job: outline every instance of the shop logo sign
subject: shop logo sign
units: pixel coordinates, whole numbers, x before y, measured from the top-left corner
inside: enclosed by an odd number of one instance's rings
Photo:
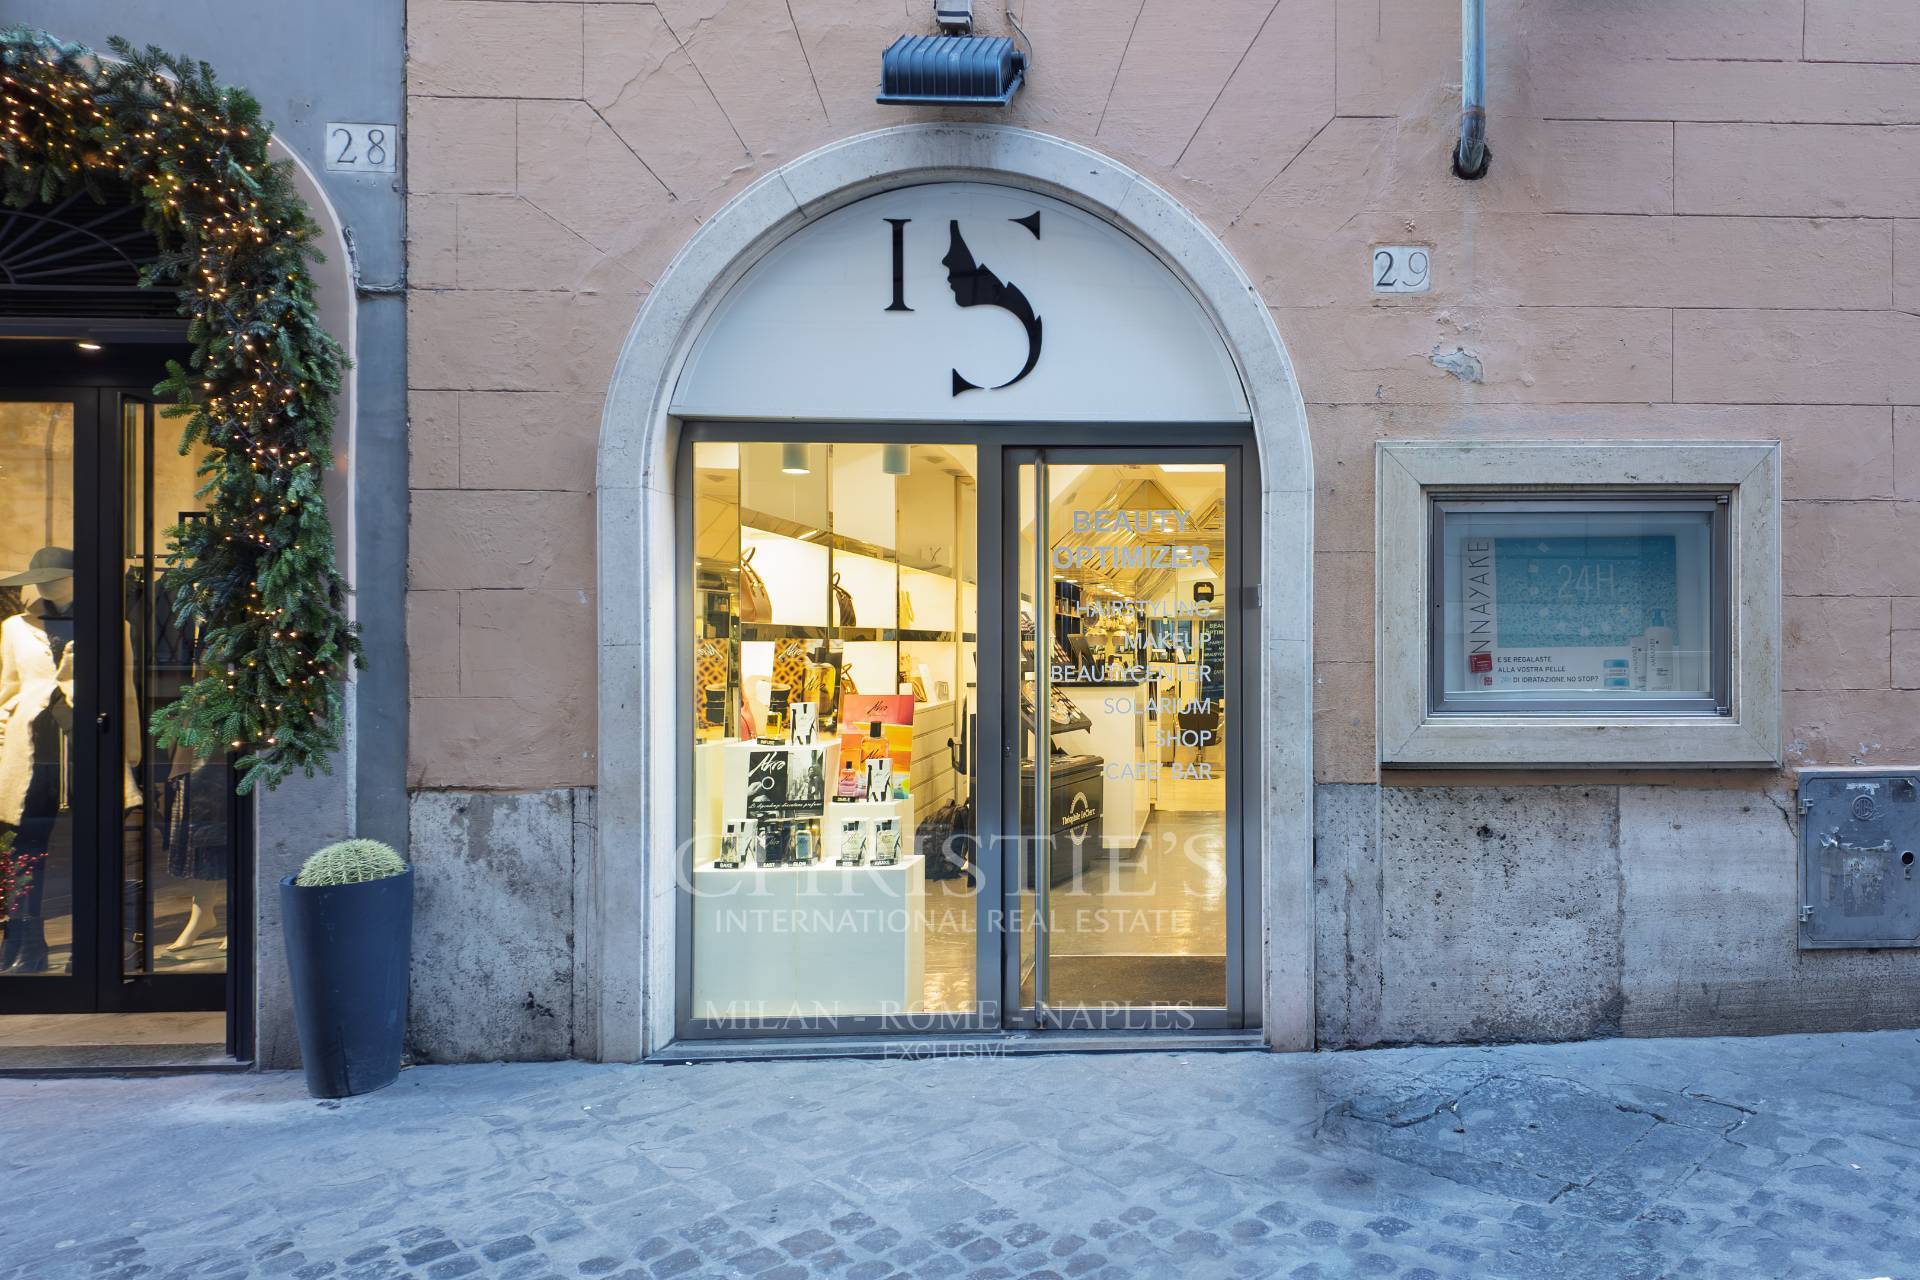
[[[949,249],[941,261],[947,272],[948,284],[957,306],[964,308],[987,306],[1005,310],[1022,324],[1029,346],[1024,364],[1012,378],[989,389],[969,379],[956,368],[951,369],[951,394],[956,397],[967,390],[1005,389],[1022,381],[1036,366],[1041,353],[1043,337],[1042,321],[1021,289],[1009,281],[1003,282],[985,263],[977,261],[962,232],[957,218],[949,221]],[[905,300],[905,229],[911,218],[885,218],[891,229],[893,292],[887,312],[912,312]],[[1041,238],[1040,210],[1024,217],[1007,219],[1027,229],[1037,241]]]

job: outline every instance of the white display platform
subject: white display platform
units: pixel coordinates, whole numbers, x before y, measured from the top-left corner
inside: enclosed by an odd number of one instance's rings
[[[694,869],[692,1011],[696,1018],[881,1015],[917,1012],[924,1008],[925,858],[912,854],[893,867],[834,867],[830,862],[788,867],[700,868]]]

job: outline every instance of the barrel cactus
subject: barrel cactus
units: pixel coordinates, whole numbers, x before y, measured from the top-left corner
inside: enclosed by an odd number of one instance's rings
[[[301,887],[317,887],[355,884],[403,874],[407,869],[405,862],[391,847],[379,841],[368,839],[351,839],[330,845],[312,854],[303,865],[294,883]]]

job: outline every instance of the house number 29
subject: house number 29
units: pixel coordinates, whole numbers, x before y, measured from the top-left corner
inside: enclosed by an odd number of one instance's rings
[[[1370,276],[1375,293],[1421,293],[1429,291],[1431,249],[1421,246],[1392,246],[1372,248],[1370,258]]]
[[[390,123],[329,123],[326,128],[325,169],[332,172],[389,174],[396,171],[396,156],[398,148],[398,128]]]

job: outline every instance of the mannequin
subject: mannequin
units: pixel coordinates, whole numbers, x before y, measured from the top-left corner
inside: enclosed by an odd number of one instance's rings
[[[165,790],[162,836],[166,846],[169,875],[185,880],[225,882],[230,851],[226,801],[230,782],[224,760],[197,761],[189,749],[176,749]],[[217,895],[194,892],[187,924],[173,941],[161,949],[163,954],[177,958],[217,925]],[[219,950],[226,951],[226,937],[221,937]]]
[[[0,974],[43,974],[51,962],[44,932],[43,906],[48,863],[72,858],[72,808],[75,800],[71,742],[75,691],[74,556],[69,548],[50,546],[37,550],[26,570],[0,579],[0,586],[23,588],[24,609],[0,622],[0,828],[14,835],[9,857],[11,900],[0,904],[6,918],[5,941],[0,946]],[[120,735],[127,758],[121,771],[124,809],[131,812],[142,803],[131,766],[139,760],[140,736],[130,732]],[[132,679],[121,679],[123,724],[134,725],[139,714]],[[123,640],[123,672],[132,670],[131,642]]]
[[[46,972],[49,961],[42,911],[47,861],[56,848],[71,847],[71,771],[62,767],[66,740],[72,729],[74,684],[73,553],[67,548],[49,546],[35,553],[27,569],[0,580],[0,585],[29,587],[25,610],[0,622],[0,822],[13,831],[11,901],[3,904],[7,917],[5,940],[0,949],[0,973],[25,974]]]

